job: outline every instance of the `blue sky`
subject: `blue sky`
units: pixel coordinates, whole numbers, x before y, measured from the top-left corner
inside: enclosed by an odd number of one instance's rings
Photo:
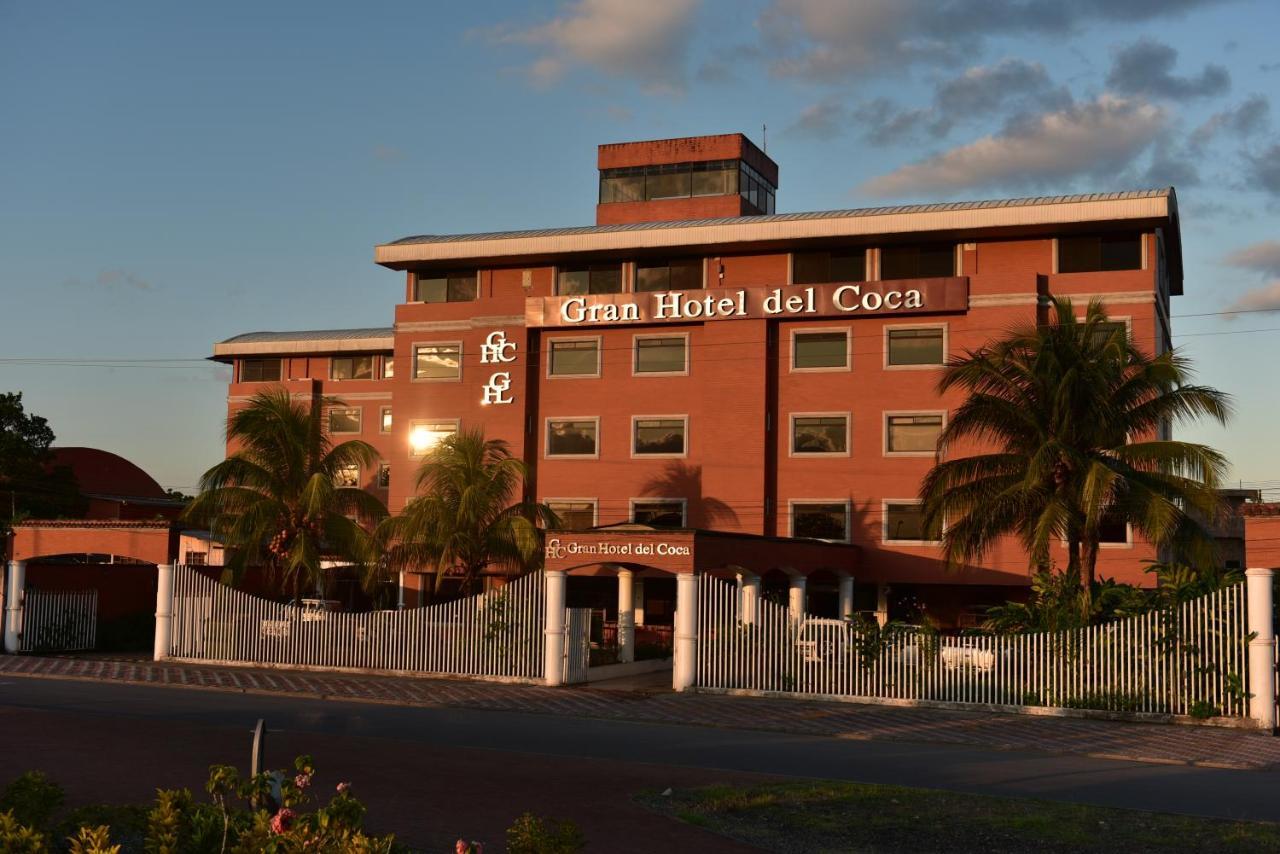
[[[1234,394],[1239,412],[1229,428],[1193,427],[1180,434],[1225,450],[1239,480],[1280,488],[1280,454],[1272,435],[1280,410],[1273,373],[1280,342],[1280,104],[1272,104],[1280,80],[1280,3],[1195,0],[757,0],[573,0],[556,3],[7,3],[0,14],[0,390],[21,390],[29,410],[48,417],[61,443],[104,447],[137,461],[167,486],[192,490],[200,472],[220,458],[226,373],[205,361],[213,342],[247,330],[389,325],[403,280],[371,263],[373,245],[400,236],[591,223],[595,196],[594,147],[603,142],[739,131],[758,141],[767,124],[769,153],[782,165],[778,211],[1177,185],[1183,216],[1187,295],[1174,301],[1175,341],[1197,362],[1200,379]]]

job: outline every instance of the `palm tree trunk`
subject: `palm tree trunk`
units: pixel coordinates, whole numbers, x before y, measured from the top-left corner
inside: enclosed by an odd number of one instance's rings
[[[1069,577],[1079,584],[1082,576],[1081,569],[1081,543],[1079,538],[1074,532],[1069,535],[1068,544],[1068,560],[1067,573]]]

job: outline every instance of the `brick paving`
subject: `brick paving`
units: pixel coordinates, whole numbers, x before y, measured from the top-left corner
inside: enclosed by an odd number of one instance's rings
[[[550,688],[521,684],[210,666],[168,662],[72,657],[0,656],[0,675],[95,680],[442,708],[453,707],[669,724],[736,728],[844,738],[954,744],[989,749],[1045,752],[1173,764],[1261,770],[1280,769],[1280,738],[1245,729],[1130,722],[765,698],[611,690],[589,687]]]

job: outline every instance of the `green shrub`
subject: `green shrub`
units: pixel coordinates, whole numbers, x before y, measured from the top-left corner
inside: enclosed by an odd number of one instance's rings
[[[51,819],[64,802],[65,794],[61,786],[51,781],[42,771],[30,771],[21,775],[8,785],[0,795],[0,812],[11,811],[16,822],[38,830],[47,829]]]
[[[1217,707],[1206,701],[1202,700],[1198,700],[1190,705],[1188,712],[1189,716],[1199,720],[1203,720],[1218,716],[1220,713]]]
[[[584,850],[586,846],[585,838],[574,822],[545,820],[527,812],[520,816],[506,832],[506,847],[508,854],[575,854]]]
[[[0,812],[0,850],[8,854],[48,854],[49,848],[44,834],[19,822],[11,810]]]
[[[122,846],[111,843],[109,826],[97,826],[95,827],[81,827],[75,836],[68,838],[68,854],[119,854]]]

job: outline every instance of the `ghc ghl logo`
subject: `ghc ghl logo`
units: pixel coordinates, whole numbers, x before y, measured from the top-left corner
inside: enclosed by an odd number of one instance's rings
[[[567,551],[558,538],[548,540],[544,549],[544,557],[548,560],[553,560],[562,559],[567,556]]]
[[[503,331],[498,330],[489,334],[481,346],[481,364],[504,364],[514,362],[516,358],[517,343],[507,340]],[[495,371],[482,388],[483,393],[482,404],[511,404],[513,399],[509,394],[512,383],[510,371]]]

